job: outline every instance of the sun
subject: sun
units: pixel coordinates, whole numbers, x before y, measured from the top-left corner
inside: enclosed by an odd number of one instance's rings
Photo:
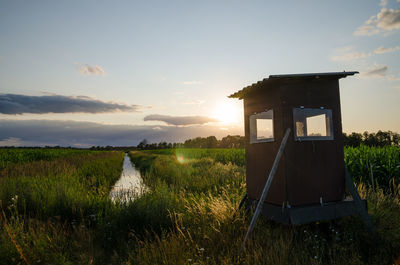
[[[239,110],[240,110],[237,105],[232,102],[227,101],[223,101],[218,104],[214,110],[212,114],[213,117],[221,122],[226,124],[237,123],[239,120]]]

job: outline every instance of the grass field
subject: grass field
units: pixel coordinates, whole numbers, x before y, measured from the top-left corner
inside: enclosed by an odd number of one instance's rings
[[[62,150],[42,150],[36,155],[30,150],[8,150],[7,155],[0,148],[0,157],[6,161],[0,169],[0,202],[2,221],[0,228],[0,264],[24,264],[26,259],[29,264],[390,264],[400,255],[400,188],[399,184],[400,148],[391,147],[379,149],[361,147],[345,149],[346,164],[358,181],[360,194],[368,200],[369,210],[380,237],[375,243],[359,218],[351,217],[335,221],[298,226],[284,226],[260,219],[245,252],[239,252],[251,216],[243,211],[237,211],[238,204],[245,191],[244,151],[240,149],[196,149],[137,151],[129,153],[132,161],[141,172],[145,183],[149,189],[144,195],[129,203],[113,203],[109,197],[109,191],[121,173],[123,157],[123,152],[113,152]],[[372,192],[369,181],[369,163],[373,163],[373,171],[379,184],[376,193]],[[19,158],[11,158],[17,153]]]
[[[380,185],[384,187],[389,187],[394,180],[396,184],[400,184],[400,148],[395,146],[377,147],[370,147],[363,145],[359,147],[345,147],[344,151],[345,159],[345,163],[349,171],[356,181],[371,184],[371,165],[375,181]],[[177,159],[184,158],[193,159],[206,158],[204,157],[212,158],[215,162],[219,162],[224,164],[231,163],[240,166],[245,166],[245,154],[244,149],[205,149],[187,148],[185,149],[176,149],[155,150],[143,151],[149,153],[156,154],[175,155]]]

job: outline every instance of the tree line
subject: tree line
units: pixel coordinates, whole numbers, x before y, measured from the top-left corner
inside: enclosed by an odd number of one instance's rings
[[[118,150],[127,152],[128,151],[138,149],[160,149],[183,148],[245,148],[245,140],[244,136],[236,135],[229,135],[219,140],[214,136],[204,137],[198,137],[191,139],[189,139],[182,143],[170,143],[164,142],[154,143],[150,143],[145,139],[140,142],[137,146],[93,146],[87,149],[96,150]],[[400,134],[392,131],[379,131],[375,133],[370,133],[366,131],[363,133],[359,133],[353,132],[349,134],[343,133],[343,141],[345,146],[349,146],[356,147],[361,145],[382,147],[383,146],[400,146]],[[46,146],[45,148],[62,149],[67,148],[76,149],[86,149],[84,148],[67,147],[53,146]],[[44,147],[25,147],[1,146],[0,148],[42,148]]]
[[[186,140],[184,143],[168,143],[164,142],[156,143],[148,143],[146,139],[140,142],[137,146],[138,149],[155,149],[178,148],[244,148],[244,142],[245,144],[244,136],[234,135],[229,135],[219,140],[214,136],[204,137],[198,137],[191,139]]]
[[[343,133],[344,146],[349,146],[356,147],[361,145],[361,144],[369,146],[388,146],[392,145],[396,146],[400,146],[400,134],[395,132],[389,131],[382,131],[380,130],[376,133],[370,133],[366,131],[363,134],[354,132],[350,134]]]
[[[204,137],[198,137],[186,140],[184,143],[169,143],[165,142],[155,143],[149,143],[145,140],[141,141],[136,148],[141,149],[157,149],[180,148],[244,148],[245,144],[245,137],[237,135],[229,135],[219,140],[214,136]],[[370,133],[366,131],[363,133],[358,133],[354,132],[349,134],[343,133],[343,141],[345,146],[349,146],[356,147],[361,145],[374,146],[389,146],[391,145],[400,146],[400,134],[390,131],[379,131],[375,133]]]

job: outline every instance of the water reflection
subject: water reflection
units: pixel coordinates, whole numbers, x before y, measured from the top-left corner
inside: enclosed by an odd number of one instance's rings
[[[145,191],[145,187],[139,171],[133,167],[128,154],[125,154],[123,165],[123,170],[120,178],[115,184],[112,189],[110,193],[111,199],[114,201],[118,200],[122,202],[127,202],[133,200],[139,196]]]

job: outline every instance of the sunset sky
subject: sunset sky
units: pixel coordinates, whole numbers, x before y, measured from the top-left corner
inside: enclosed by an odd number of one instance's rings
[[[135,145],[145,138],[151,141],[181,141],[198,136],[215,135],[220,138],[229,134],[243,134],[243,112],[242,101],[226,98],[231,94],[272,74],[343,71],[359,71],[360,75],[340,79],[343,131],[350,132],[389,130],[400,132],[400,0],[374,1],[367,0],[341,1],[91,1],[17,1],[0,1],[0,145],[60,145],[81,147],[95,145]]]

